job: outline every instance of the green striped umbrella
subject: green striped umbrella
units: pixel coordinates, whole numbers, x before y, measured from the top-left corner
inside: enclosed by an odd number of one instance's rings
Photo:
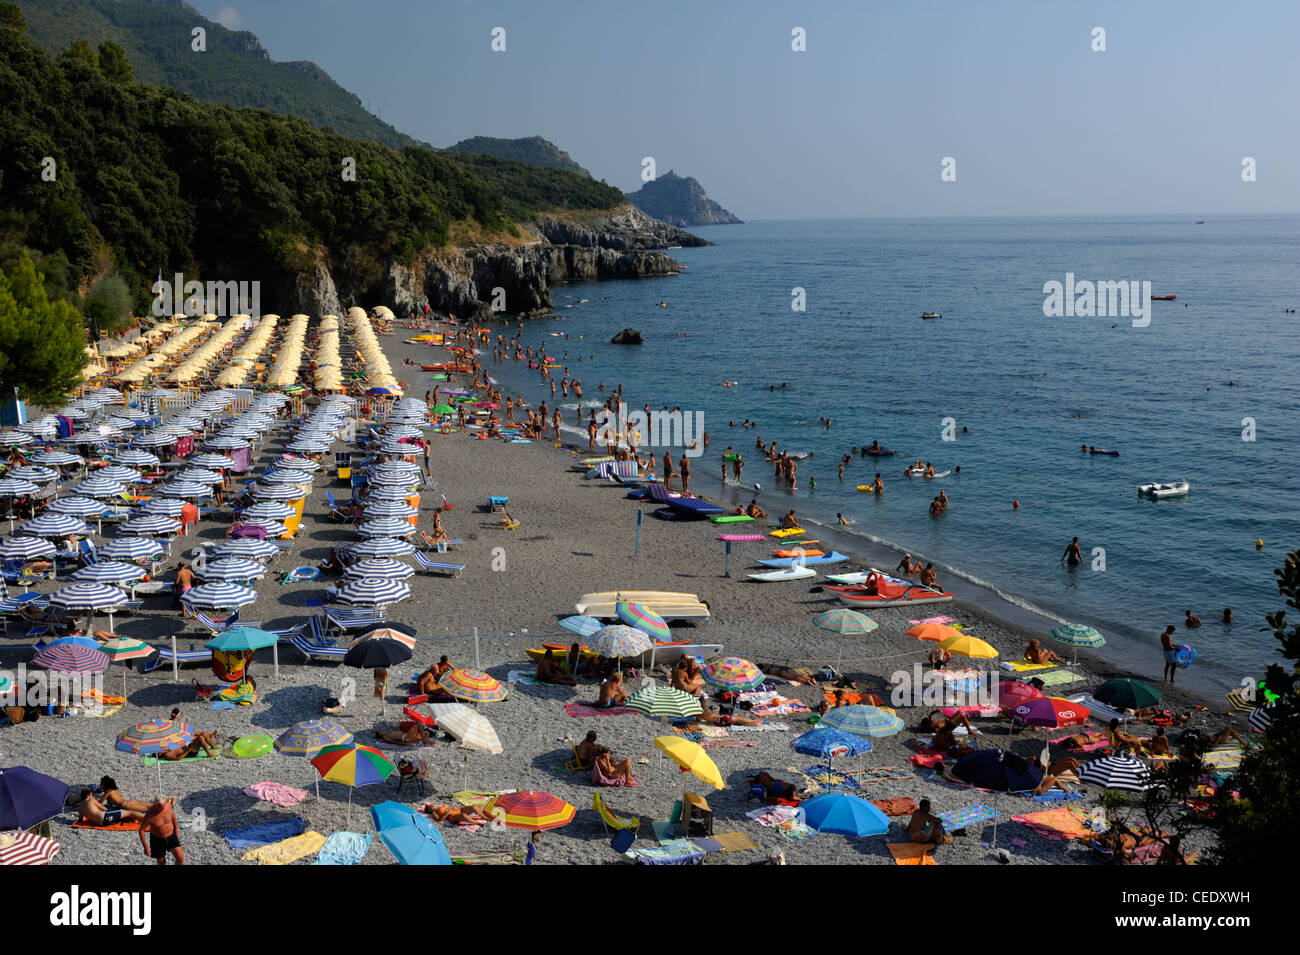
[[[671,687],[649,683],[627,697],[626,706],[652,717],[659,717],[665,721],[668,717],[683,718],[701,714],[702,707],[698,699],[688,693]]]
[[[1076,648],[1073,662],[1077,663],[1077,649],[1081,647],[1086,648],[1097,648],[1103,646],[1106,641],[1096,629],[1088,625],[1066,623],[1051,631],[1051,637],[1059,643]]]
[[[877,628],[878,624],[872,619],[861,613],[848,608],[834,608],[817,615],[813,619],[814,625],[821,629],[843,634],[864,633],[869,632]]]
[[[157,652],[156,648],[135,638],[123,636],[118,636],[100,645],[99,649],[109,657],[110,661],[115,663],[144,658],[151,656]],[[126,676],[127,668],[123,666],[123,697],[126,692]]]
[[[862,736],[879,737],[895,735],[905,727],[903,721],[887,710],[863,704],[854,704],[830,709],[820,721],[819,727],[832,728]]]

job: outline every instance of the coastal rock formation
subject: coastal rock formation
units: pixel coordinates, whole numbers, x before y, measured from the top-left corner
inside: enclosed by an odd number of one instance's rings
[[[611,339],[611,343],[616,344],[639,345],[643,344],[643,337],[641,332],[631,328],[626,328]]]
[[[567,153],[554,144],[540,136],[510,139],[476,136],[461,141],[447,148],[448,152],[483,154],[549,168],[564,169],[593,179],[589,172],[581,166]]]
[[[738,224],[742,221],[715,202],[709,199],[700,183],[692,177],[680,177],[670,170],[667,174],[645,184],[640,190],[628,194],[629,201],[655,218],[676,226],[691,226],[721,224]]]

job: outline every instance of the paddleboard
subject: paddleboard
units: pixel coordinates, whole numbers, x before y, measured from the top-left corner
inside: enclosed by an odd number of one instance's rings
[[[816,556],[795,557],[760,559],[755,562],[766,567],[792,567],[802,563],[809,566],[836,563],[847,561],[850,557],[834,550],[831,554]]]
[[[761,582],[778,582],[805,579],[816,576],[816,572],[808,567],[788,568],[762,573],[754,573],[747,575],[751,579]]]

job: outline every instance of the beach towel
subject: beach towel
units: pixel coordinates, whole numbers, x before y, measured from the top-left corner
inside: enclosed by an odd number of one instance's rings
[[[1066,684],[1079,681],[1084,678],[1068,670],[1058,670],[1044,674],[1037,678],[1043,682],[1044,686],[1053,686]]]
[[[934,848],[933,844],[907,843],[889,843],[885,844],[897,865],[938,865],[929,852]]]
[[[757,716],[769,716],[811,712],[810,708],[800,701],[791,699],[780,699],[779,701],[769,704],[755,705],[752,709],[752,713]]]
[[[599,760],[592,765],[590,777],[591,781],[594,785],[601,786],[626,787],[630,785],[629,781],[622,777],[616,779],[605,776],[600,769]]]
[[[228,710],[235,709],[237,704],[231,701],[219,699],[211,705],[210,710]]]
[[[526,850],[522,849],[511,852],[506,850],[455,854],[451,857],[453,865],[520,865],[525,864]]]
[[[91,688],[82,692],[82,698],[91,702],[95,702],[105,706],[120,705],[126,702],[124,697],[107,695],[98,689]]]
[[[1108,740],[1102,739],[1100,741],[1076,748],[1069,748],[1068,752],[1092,752],[1101,749],[1107,748],[1109,744]],[[1078,734],[1067,734],[1062,736],[1049,739],[1052,744],[1060,746],[1064,741]]]
[[[1213,748],[1203,756],[1203,761],[1206,766],[1217,769],[1233,769],[1239,766],[1245,753],[1240,749],[1235,747]]]
[[[844,705],[863,704],[879,707],[885,705],[875,694],[852,691],[840,691],[842,700]],[[838,703],[834,692],[826,692],[824,696],[825,701],[833,707]]]
[[[910,797],[895,797],[870,800],[873,804],[888,816],[906,816],[918,810],[918,804]]]
[[[791,840],[800,840],[810,838],[816,835],[816,830],[811,827],[793,820],[781,824],[775,828],[778,835]]]
[[[229,830],[223,835],[231,849],[243,849],[267,845],[303,833],[306,828],[306,823],[300,816],[289,819],[264,823],[239,829]]]
[[[257,861],[259,865],[287,865],[318,851],[326,844],[326,838],[317,831],[309,831],[300,835],[252,850],[241,857],[242,861]]]
[[[1018,672],[1024,672],[1048,669],[1052,669],[1062,667],[1062,663],[1035,664],[1024,661],[1004,661],[998,664],[1003,669]]]
[[[531,670],[521,669],[513,669],[508,672],[506,682],[513,683],[525,683],[535,685],[546,685],[535,679],[535,672]]]
[[[626,857],[635,862],[647,865],[700,865],[703,861],[707,853],[700,849],[689,840],[683,838],[671,840],[656,846],[633,847],[626,852]]]
[[[939,624],[941,625],[954,623],[954,618],[943,615],[926,618],[909,620],[910,625],[933,624]]]
[[[570,717],[604,716],[636,714],[638,712],[623,706],[616,706],[612,708],[598,708],[585,703],[573,702],[565,704],[566,711]]]
[[[720,852],[724,853],[754,849],[758,848],[758,844],[754,842],[750,836],[742,832],[730,832],[714,835],[709,837],[692,840],[696,846],[707,852]]]
[[[781,722],[773,723],[766,722],[758,726],[750,726],[734,725],[729,728],[733,732],[781,732],[789,730],[789,724]]]
[[[950,832],[983,822],[990,821],[997,818],[999,814],[997,810],[984,804],[977,803],[966,807],[934,815],[943,823],[946,831]]]
[[[125,831],[138,832],[140,828],[140,821],[123,821],[107,825],[97,825],[88,822],[80,821],[73,824],[73,828],[103,831]]]
[[[1033,802],[1040,803],[1052,803],[1078,800],[1084,798],[1083,794],[1078,792],[1069,792],[1057,789],[1053,789],[1045,793],[1036,795],[1026,794]]]
[[[945,754],[941,753],[921,753],[911,757],[910,761],[913,766],[932,768],[943,763]]]
[[[79,715],[83,717],[92,718],[105,718],[114,715],[123,708],[124,704],[118,702],[118,704],[105,707],[88,706],[82,709]]]
[[[778,805],[773,805],[749,811],[745,815],[765,827],[774,827],[795,819],[798,811],[793,807]]]
[[[357,865],[368,851],[372,838],[372,834],[364,834],[342,831],[330,834],[313,865]]]
[[[468,807],[488,800],[492,798],[516,790],[496,791],[482,791],[464,790],[453,793],[451,798],[460,805]]]
[[[242,792],[254,798],[267,801],[279,806],[287,808],[296,805],[308,796],[307,792],[277,783],[268,781],[264,781],[247,786]]]
[[[966,705],[955,707],[943,707],[942,712],[948,716],[954,716],[958,713],[983,718],[990,718],[999,716],[1002,712],[1001,707],[996,704],[989,704],[984,706],[974,705]]]
[[[1092,837],[1094,833],[1087,828],[1076,815],[1066,808],[1057,808],[1028,814],[1013,816],[1013,821],[1023,824],[1042,837],[1054,841],[1067,841]]]
[[[705,750],[724,749],[734,749],[756,747],[758,743],[752,740],[745,740],[729,738],[717,739],[711,739],[703,738],[698,741],[701,748]]]
[[[159,763],[165,764],[179,762],[186,762],[202,760],[207,760],[220,758],[220,752],[215,756],[209,756],[201,750],[198,754],[186,757],[180,760],[167,760],[155,755],[149,754],[143,756],[143,765],[146,767],[152,767]]]
[[[803,770],[801,774],[817,787],[825,790],[836,791],[850,791],[859,789],[859,783],[847,774],[834,770],[828,766],[816,765]]]

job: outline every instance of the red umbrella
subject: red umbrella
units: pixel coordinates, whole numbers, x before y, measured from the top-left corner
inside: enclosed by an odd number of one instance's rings
[[[1012,709],[1024,703],[1044,698],[1045,694],[1037,688],[1025,682],[1004,680],[997,685],[997,697],[998,705],[1005,709]]]
[[[1086,707],[1065,699],[1048,697],[1029,701],[1013,708],[1011,714],[1013,722],[1026,726],[1052,728],[1059,728],[1082,724],[1089,718],[1090,712]]]

